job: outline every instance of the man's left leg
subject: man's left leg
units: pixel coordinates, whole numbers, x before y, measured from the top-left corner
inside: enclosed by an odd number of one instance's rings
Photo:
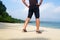
[[[33,12],[32,8],[29,8],[28,16],[25,22],[23,28],[24,26],[23,31],[26,32],[27,32],[26,28],[28,23],[29,23],[30,20],[33,14]]]
[[[23,28],[25,31],[27,26],[27,25],[30,20],[30,18],[27,18],[25,21]]]

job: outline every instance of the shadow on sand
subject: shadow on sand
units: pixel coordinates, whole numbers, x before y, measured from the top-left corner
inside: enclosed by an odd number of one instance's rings
[[[51,40],[47,38],[24,38],[22,39],[9,39],[12,40]]]
[[[40,30],[40,32],[47,32],[47,30]],[[37,30],[32,30],[30,31],[30,29],[28,32],[33,32]]]

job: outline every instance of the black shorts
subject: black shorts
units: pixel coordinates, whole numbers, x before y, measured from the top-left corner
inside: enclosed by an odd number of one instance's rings
[[[29,6],[28,17],[29,18],[31,18],[34,12],[35,18],[39,18],[40,14],[39,13],[39,7],[37,6]]]

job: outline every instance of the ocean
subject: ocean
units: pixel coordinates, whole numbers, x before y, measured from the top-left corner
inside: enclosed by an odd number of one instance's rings
[[[60,29],[60,22],[42,22],[44,21],[40,22],[40,26],[43,27],[54,28]],[[28,24],[36,26],[36,23],[34,22],[32,22]]]

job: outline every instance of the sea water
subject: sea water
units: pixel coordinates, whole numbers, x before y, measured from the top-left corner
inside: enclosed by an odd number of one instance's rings
[[[43,27],[55,28],[60,29],[60,22],[40,22],[40,26]],[[36,23],[34,22],[32,22],[28,24],[36,26]]]

